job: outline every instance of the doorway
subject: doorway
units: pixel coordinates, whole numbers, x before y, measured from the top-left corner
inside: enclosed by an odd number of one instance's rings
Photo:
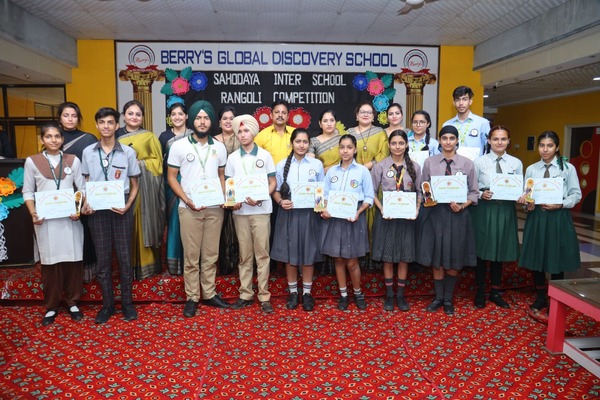
[[[566,137],[570,138],[570,144],[568,153],[569,161],[576,169],[582,193],[582,200],[572,210],[591,215],[595,215],[598,210],[598,190],[600,163],[600,124],[596,125],[567,127]]]

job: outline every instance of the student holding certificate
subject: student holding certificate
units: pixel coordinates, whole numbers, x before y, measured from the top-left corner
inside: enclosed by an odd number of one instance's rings
[[[507,127],[495,126],[489,132],[488,141],[491,151],[474,162],[478,179],[480,198],[476,207],[471,209],[476,241],[477,257],[477,266],[475,270],[475,279],[477,290],[474,302],[475,308],[484,308],[486,304],[485,288],[486,278],[486,265],[489,260],[491,287],[489,300],[502,308],[510,308],[509,304],[500,295],[502,272],[502,263],[517,260],[519,255],[519,246],[517,216],[515,202],[519,196],[515,197],[513,201],[507,200],[496,200],[496,193],[490,190],[491,182],[505,174],[516,175],[522,180],[523,169],[521,161],[506,152],[510,142],[510,133]],[[522,185],[516,188],[522,193]]]
[[[519,203],[525,204],[528,214],[524,229],[519,265],[533,271],[537,298],[530,306],[532,312],[537,313],[548,306],[546,283],[546,273],[551,274],[551,280],[564,279],[564,272],[577,270],[580,265],[579,244],[570,211],[582,198],[576,169],[561,156],[559,149],[559,137],[554,131],[544,131],[538,138],[538,150],[542,160],[532,165],[526,169],[525,179],[533,178],[535,180],[550,178],[561,178],[563,182],[562,203],[558,204],[538,204],[528,201],[525,195],[519,197]]]
[[[434,155],[440,153],[439,144],[437,140],[431,137],[430,131],[431,123],[431,119],[429,113],[423,110],[417,110],[412,114],[411,124],[412,128],[407,133],[409,147],[409,151],[417,153],[422,151],[424,152],[428,152],[428,156]]]
[[[75,322],[84,318],[77,305],[82,293],[83,285],[83,228],[75,211],[70,217],[54,218],[42,217],[37,214],[35,194],[46,191],[56,191],[68,189],[83,190],[85,182],[80,169],[81,163],[77,157],[60,151],[64,138],[58,125],[51,123],[41,126],[41,140],[45,150],[41,153],[27,158],[24,167],[23,198],[33,220],[41,264],[43,290],[46,313],[42,320],[42,325],[46,326],[53,323],[57,315],[63,292],[70,316]],[[71,206],[75,205],[74,200]]]
[[[383,309],[391,312],[396,304],[401,311],[409,311],[409,306],[404,297],[404,292],[408,270],[408,263],[415,261],[415,219],[394,218],[388,219],[383,218],[385,205],[377,197],[380,188],[384,193],[389,192],[412,192],[416,194],[413,206],[413,211],[417,212],[421,199],[420,179],[421,171],[420,167],[410,159],[408,152],[408,141],[406,133],[402,130],[394,130],[388,138],[390,156],[374,166],[371,172],[375,193],[374,202],[376,209],[373,231],[373,250],[372,259],[383,262],[384,278],[386,289],[386,295]],[[393,266],[398,262],[398,288],[395,295],[393,285]]]
[[[256,260],[257,272],[258,297],[263,312],[268,313],[273,312],[273,307],[270,302],[269,282],[270,262],[269,252],[270,220],[272,209],[272,204],[271,200],[261,201],[246,196],[246,198],[235,198],[236,203],[233,207],[233,220],[239,243],[239,268],[240,282],[239,299],[232,305],[232,309],[240,309],[252,305],[254,301],[254,292],[252,284],[254,260]],[[241,146],[238,150],[233,151],[229,156],[225,169],[225,177],[236,179],[244,176],[261,174],[267,177],[269,194],[273,193],[276,185],[275,174],[275,167],[270,153],[254,144],[254,137],[258,134],[259,124],[253,116],[247,114],[232,118],[232,128]]]
[[[84,149],[82,159],[82,173],[87,182],[86,187],[87,194],[85,207],[81,210],[83,214],[89,215],[88,221],[97,256],[98,266],[97,279],[101,288],[103,305],[95,320],[95,324],[105,324],[115,312],[115,303],[112,280],[112,250],[114,245],[120,272],[121,299],[123,316],[126,321],[138,319],[138,315],[133,304],[132,290],[133,282],[133,267],[131,261],[131,252],[134,224],[132,208],[138,193],[138,178],[141,173],[134,149],[117,142],[115,134],[119,126],[119,112],[111,108],[100,108],[95,115],[96,126],[100,134],[100,141]],[[104,183],[116,187],[121,187],[123,191],[118,191],[111,198],[96,202],[91,198],[90,185],[98,187]],[[92,204],[100,205],[117,201],[123,202],[125,206],[94,210]]]
[[[331,167],[326,174],[324,195],[328,202],[328,209],[320,213],[324,220],[322,226],[322,241],[321,250],[323,254],[334,258],[337,280],[339,285],[340,295],[338,306],[338,310],[346,310],[348,306],[348,298],[346,269],[350,274],[357,308],[366,310],[367,306],[364,294],[361,290],[361,273],[358,262],[358,258],[366,255],[369,251],[369,246],[367,226],[365,211],[373,204],[374,191],[373,184],[369,171],[365,166],[358,164],[354,158],[357,152],[357,138],[350,134],[345,134],[340,138],[339,145],[341,160],[340,164]],[[333,200],[330,196],[333,191],[344,194],[348,197],[355,197],[358,201],[355,215],[346,219],[340,218],[332,218],[330,213]]]
[[[476,204],[479,196],[477,179],[473,162],[467,158],[456,154],[459,137],[458,131],[452,124],[443,127],[439,133],[441,153],[430,157],[425,160],[421,181],[431,183],[432,177],[457,177],[466,176],[466,185],[463,189],[466,193],[466,200],[463,204],[453,201],[446,203],[440,201],[442,196],[436,193],[432,183],[433,194],[438,200],[438,204],[432,207],[422,208],[418,222],[422,227],[417,231],[421,234],[417,237],[417,262],[423,265],[429,265],[433,267],[433,272],[435,299],[426,309],[431,312],[436,311],[443,306],[445,314],[454,315],[453,294],[458,275],[464,266],[476,266],[476,251],[470,213],[468,207],[472,204]]]
[[[286,307],[294,310],[298,305],[298,268],[302,268],[302,278],[303,286],[302,291],[303,311],[312,311],[314,307],[314,299],[311,293],[314,270],[314,263],[323,260],[320,249],[320,219],[318,214],[314,212],[314,207],[306,208],[301,208],[294,204],[293,191],[299,185],[324,181],[324,171],[322,161],[307,155],[310,144],[308,131],[302,128],[297,128],[292,132],[291,139],[292,150],[287,158],[277,164],[276,172],[277,188],[273,195],[273,200],[281,208],[278,213],[274,230],[274,237],[271,258],[286,263],[286,273],[289,290],[289,297]]]

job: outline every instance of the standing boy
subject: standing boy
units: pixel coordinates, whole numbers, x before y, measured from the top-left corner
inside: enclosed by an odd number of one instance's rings
[[[122,312],[126,321],[137,319],[138,315],[133,304],[132,294],[133,274],[130,252],[133,228],[133,212],[131,208],[136,198],[138,191],[138,177],[141,173],[136,157],[135,151],[129,147],[121,145],[115,138],[115,133],[119,126],[119,112],[112,108],[100,108],[95,116],[96,126],[100,135],[100,141],[85,148],[82,155],[82,173],[88,182],[109,181],[123,181],[125,200],[125,208],[117,208],[95,211],[86,203],[81,212],[89,215],[88,221],[97,257],[98,272],[97,277],[102,291],[103,305],[95,320],[97,324],[105,324],[115,312],[115,303],[112,282],[112,245],[114,241],[120,274]]]
[[[473,92],[471,88],[466,86],[459,86],[453,92],[453,102],[454,106],[457,111],[457,115],[453,118],[445,122],[442,126],[452,125],[459,131],[459,149],[463,147],[479,148],[479,156],[484,154],[486,147],[488,134],[490,130],[490,124],[488,120],[475,114],[470,111],[470,107],[473,101]]]

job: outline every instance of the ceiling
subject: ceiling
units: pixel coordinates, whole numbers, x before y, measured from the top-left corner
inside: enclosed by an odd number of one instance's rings
[[[396,15],[405,3],[399,0],[144,0],[9,0],[13,3],[76,39],[105,39],[147,41],[205,41],[333,43],[474,46],[527,22],[571,0],[438,0],[429,2],[405,15]],[[590,58],[588,65],[579,65],[517,82],[501,82],[486,87],[486,108],[580,91],[600,90],[600,81],[592,81],[591,76],[600,76],[600,59]],[[0,83],[24,83],[7,81],[15,78],[0,75]],[[0,63],[0,72],[11,67],[10,63]]]

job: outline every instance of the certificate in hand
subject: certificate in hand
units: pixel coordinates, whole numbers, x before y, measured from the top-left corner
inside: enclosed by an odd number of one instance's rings
[[[120,180],[116,181],[108,181],[86,182],[86,190],[87,202],[93,210],[109,210],[112,208],[125,208],[125,203],[124,186],[123,181]]]
[[[415,219],[417,207],[416,200],[416,192],[390,191],[383,191],[383,218],[402,219]]]
[[[211,178],[213,179],[200,180],[192,185],[190,188],[190,196],[196,208],[220,205],[224,203],[224,198],[222,186],[219,178]]]
[[[327,206],[327,210],[331,217],[345,219],[354,219],[356,215],[358,207],[358,194],[353,192],[335,191],[330,191]]]
[[[534,179],[533,197],[535,201],[535,204],[562,204],[563,200],[563,179],[559,177],[555,178],[542,178]]]
[[[493,174],[490,181],[490,191],[493,193],[492,200],[503,200],[516,201],[523,193],[523,175],[507,174]]]
[[[68,217],[76,214],[75,201],[73,189],[45,191],[34,193],[35,199],[36,212],[40,218],[50,219],[54,219]]]
[[[466,175],[451,175],[447,176],[431,176],[431,182],[432,190],[438,203],[449,203],[453,202],[460,203],[465,203],[467,199],[468,188]]]
[[[307,208],[315,208],[316,204],[315,192],[318,187],[323,188],[324,184],[321,182],[306,182],[302,183],[298,183],[292,184],[291,191],[293,206],[294,209]]]
[[[236,201],[243,202],[248,197],[255,201],[270,200],[267,174],[252,174],[254,175],[239,176],[235,177],[237,182],[236,187]]]

